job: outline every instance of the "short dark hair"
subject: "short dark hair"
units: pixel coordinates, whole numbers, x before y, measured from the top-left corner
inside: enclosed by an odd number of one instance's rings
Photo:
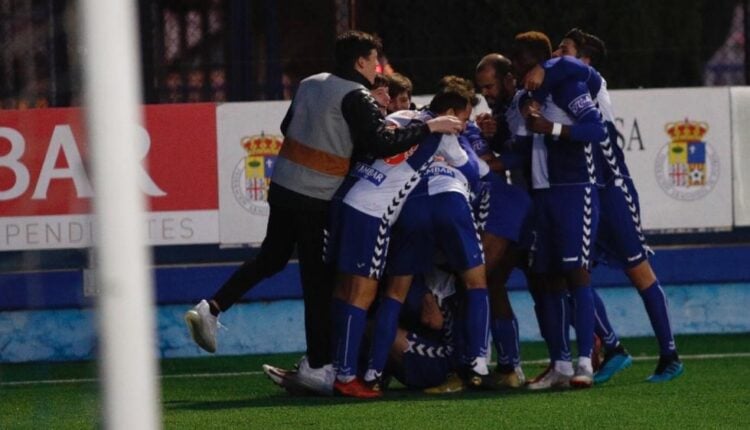
[[[577,50],[582,50],[586,43],[586,33],[578,28],[573,28],[566,33],[564,37],[573,41]]]
[[[590,33],[585,32],[577,28],[573,28],[564,37],[572,40],[576,45],[579,57],[588,57],[590,60],[590,66],[597,68],[605,60],[607,53],[605,42],[598,37]]]
[[[457,111],[464,110],[471,104],[472,94],[463,88],[457,87],[445,87],[438,92],[429,103],[429,107],[431,111],[438,114],[442,114],[446,112],[450,109]]]
[[[337,38],[335,46],[335,53],[336,69],[347,71],[353,67],[357,59],[361,57],[366,57],[370,55],[371,50],[375,49],[379,54],[382,50],[382,42],[377,36],[367,33],[355,30],[351,30],[340,34]]]
[[[385,87],[389,87],[389,78],[385,75],[381,73],[377,73],[375,76],[373,84],[371,88],[373,90],[378,88]]]
[[[410,98],[413,90],[413,86],[411,80],[405,76],[399,73],[394,73],[387,76],[389,83],[388,82],[389,90],[389,97],[394,98],[405,91]]]
[[[476,106],[479,101],[475,93],[474,85],[470,80],[454,75],[445,75],[439,82],[439,90],[443,90],[453,88],[457,89],[464,93],[468,96],[472,106]]]
[[[504,56],[498,53],[491,53],[484,56],[476,66],[476,72],[479,72],[487,68],[492,67],[494,68],[496,79],[500,79],[508,73],[512,72],[512,64],[510,60]]]
[[[548,37],[544,33],[536,31],[531,31],[517,34],[514,41],[513,56],[515,58],[523,52],[527,53],[540,62],[549,59],[552,51],[551,47],[551,43]]]

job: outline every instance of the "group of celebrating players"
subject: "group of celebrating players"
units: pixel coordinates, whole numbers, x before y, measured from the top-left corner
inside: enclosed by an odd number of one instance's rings
[[[411,102],[411,82],[402,75],[385,76],[377,74],[378,39],[363,32],[349,32],[337,38],[337,72],[314,75],[302,81],[282,125],[285,140],[273,171],[269,201],[271,208],[268,232],[258,257],[245,263],[211,300],[204,300],[185,315],[193,339],[207,351],[215,351],[218,316],[257,282],[283,268],[296,244],[302,277],[308,351],[294,371],[264,365],[265,374],[288,391],[373,398],[382,396],[392,376],[408,387],[439,395],[468,389],[586,387],[606,382],[633,362],[608,321],[604,304],[591,284],[590,271],[597,262],[623,269],[641,296],[659,344],[660,358],[649,382],[669,381],[683,372],[670,328],[665,295],[647,259],[650,253],[641,229],[638,197],[619,146],[606,82],[595,69],[605,57],[605,44],[595,36],[573,28],[553,52],[548,36],[536,31],[517,34],[510,55],[488,54],[478,63],[474,82],[455,76],[444,77],[428,106],[417,108]],[[513,269],[520,269],[526,278],[540,330],[548,348],[550,364],[543,373],[527,381],[521,367],[518,327],[505,285]],[[471,115],[478,101],[476,86],[492,111]],[[578,357],[574,367],[569,330],[575,330]],[[497,367],[490,369],[490,335],[496,351]]]

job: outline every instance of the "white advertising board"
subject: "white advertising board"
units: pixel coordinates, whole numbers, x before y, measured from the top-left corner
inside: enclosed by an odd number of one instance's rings
[[[750,87],[732,87],[731,92],[732,114],[732,153],[734,180],[733,184],[734,194],[734,222],[736,226],[750,226]]]
[[[643,225],[646,230],[671,231],[675,232],[730,229],[733,221],[731,126],[729,88],[710,88],[635,90],[620,90],[611,92],[618,129],[623,138],[617,140],[624,150],[628,166],[639,194]]]
[[[219,184],[219,236],[221,245],[260,244],[265,236],[269,209],[267,202],[267,192],[274,163],[283,139],[280,129],[280,125],[290,103],[286,101],[274,102],[230,103],[219,105],[216,110],[217,120],[217,143]]]

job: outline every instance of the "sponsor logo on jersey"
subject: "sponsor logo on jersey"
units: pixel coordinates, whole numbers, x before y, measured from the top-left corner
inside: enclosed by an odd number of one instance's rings
[[[436,166],[432,165],[427,171],[424,176],[428,177],[431,176],[437,176],[441,175],[443,176],[456,177],[455,172],[453,169],[443,166]]]
[[[378,186],[386,179],[386,175],[382,172],[373,167],[363,163],[358,162],[355,166],[352,172],[352,175],[358,178],[366,180]]]
[[[572,114],[577,117],[581,117],[585,112],[595,107],[595,105],[589,94],[586,93],[579,96],[569,103],[568,107]]]
[[[712,147],[704,138],[710,128],[706,122],[691,121],[687,118],[681,122],[673,122],[665,125],[665,130],[671,140],[662,147],[657,155],[655,163],[655,172],[657,181],[666,194],[675,199],[688,201],[700,199],[709,193],[718,182],[720,167],[718,156]]]
[[[242,207],[253,214],[262,215],[268,215],[269,209],[267,202],[268,190],[274,166],[283,141],[281,136],[269,135],[262,134],[243,138],[240,144],[245,151],[245,156],[238,163],[233,172],[231,184],[234,197]]]

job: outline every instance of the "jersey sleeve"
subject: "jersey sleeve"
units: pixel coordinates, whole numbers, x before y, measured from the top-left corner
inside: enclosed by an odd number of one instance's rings
[[[463,137],[467,140],[471,147],[478,156],[481,156],[487,154],[491,151],[489,142],[482,136],[481,131],[475,121],[469,121],[466,126],[466,128],[462,134]]]
[[[467,155],[467,160],[462,166],[455,166],[464,176],[468,181],[470,189],[473,190],[477,189],[479,180],[489,173],[489,167],[486,162],[480,158],[473,149],[471,144],[461,135],[458,140],[461,146]]]
[[[397,128],[389,127],[383,116],[380,112],[376,103],[369,93],[363,89],[358,89],[347,94],[342,101],[342,113],[349,127],[353,141],[355,154],[368,156],[376,158],[383,158],[399,154],[407,150],[416,144],[426,136],[430,134],[429,127],[423,123],[417,123]]]
[[[576,58],[571,56],[563,56],[551,59],[541,65],[545,72],[544,80],[540,88],[533,93],[534,99],[539,102],[542,103],[549,93],[563,84],[568,81],[580,81],[585,83],[592,97],[595,99],[602,86],[602,79],[599,73],[593,68],[587,65]]]
[[[578,81],[568,80],[552,92],[553,101],[559,106],[566,110],[575,120],[575,124],[570,125],[570,139],[575,141],[588,142],[600,142],[606,138],[606,129],[602,120],[602,116],[590,94],[588,88],[584,82]]]
[[[457,135],[450,135],[446,134],[441,137],[439,145],[436,154],[442,156],[448,164],[454,167],[459,167],[470,161],[465,149],[460,145]]]

